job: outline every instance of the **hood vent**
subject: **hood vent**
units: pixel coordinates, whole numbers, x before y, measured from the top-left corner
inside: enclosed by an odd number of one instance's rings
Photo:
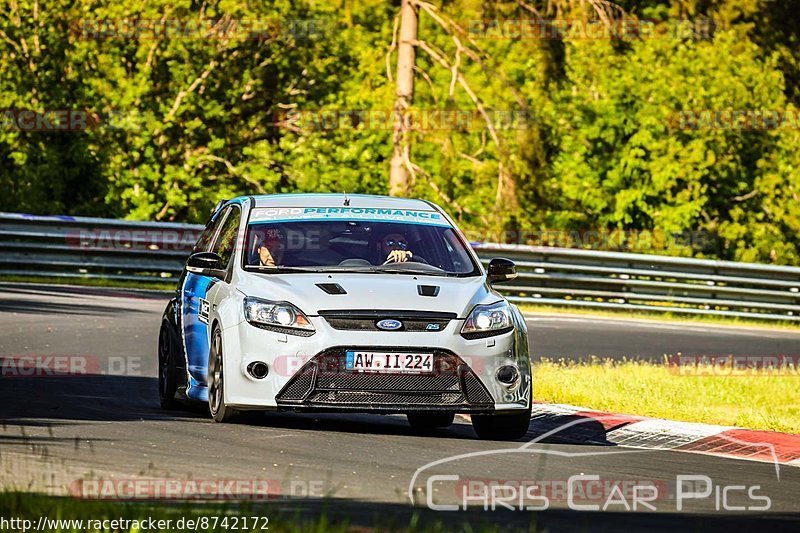
[[[439,286],[425,285],[418,285],[418,294],[421,296],[435,297],[438,296],[440,288]]]
[[[315,285],[328,294],[335,295],[347,294],[344,288],[337,283],[318,283]]]

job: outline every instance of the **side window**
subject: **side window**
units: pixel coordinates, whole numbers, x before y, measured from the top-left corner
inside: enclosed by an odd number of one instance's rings
[[[229,265],[232,258],[236,247],[238,232],[240,224],[240,214],[238,209],[231,207],[226,215],[226,218],[221,230],[211,250],[216,253],[222,258],[222,262],[226,269]]]
[[[213,221],[209,220],[193,248],[192,254],[193,253],[209,251],[212,239],[225,218],[225,213],[223,212],[218,215]]]
[[[448,253],[446,255],[452,267],[453,271],[465,273],[469,271],[471,267],[471,262],[468,254],[463,248],[460,243],[456,232],[452,228],[448,228],[443,232],[444,242],[447,248]]]

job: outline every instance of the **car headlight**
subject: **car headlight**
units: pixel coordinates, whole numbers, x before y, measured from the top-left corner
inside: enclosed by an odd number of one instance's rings
[[[278,302],[247,296],[244,300],[244,314],[247,321],[256,326],[279,331],[290,330],[297,330],[298,334],[307,334],[315,331],[313,326],[306,315],[295,306],[287,302]]]
[[[481,338],[496,335],[507,332],[513,329],[512,311],[509,305],[505,300],[494,304],[486,305],[479,305],[474,308],[466,320],[461,331],[462,336],[469,339]]]

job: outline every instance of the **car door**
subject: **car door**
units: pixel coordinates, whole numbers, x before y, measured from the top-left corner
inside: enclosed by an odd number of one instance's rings
[[[207,401],[207,372],[209,349],[209,329],[208,319],[210,308],[208,293],[220,280],[214,277],[186,271],[181,292],[181,310],[182,332],[186,359],[187,379],[186,396],[192,399]],[[234,206],[229,206],[218,213],[212,224],[208,235],[204,234],[193,252],[214,251],[220,236],[231,223],[238,225],[239,209]]]
[[[243,223],[240,206],[234,206],[228,218],[223,225],[212,247],[211,251],[220,256],[223,269],[228,273],[228,279],[218,281],[208,288],[206,300],[210,303],[211,309],[216,309],[224,300],[230,296],[234,290],[230,282],[235,259],[241,246],[243,236],[240,236],[240,230]]]

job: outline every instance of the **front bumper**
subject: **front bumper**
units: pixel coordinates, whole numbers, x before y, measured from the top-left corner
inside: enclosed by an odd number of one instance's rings
[[[261,329],[244,322],[223,330],[226,404],[243,409],[269,409],[303,411],[336,411],[390,413],[430,411],[448,411],[462,413],[486,413],[528,409],[531,401],[531,368],[524,320],[510,332],[487,338],[468,340],[459,335],[464,320],[453,319],[442,331],[363,331],[334,329],[323,317],[309,317],[317,331],[312,336],[302,337]],[[359,350],[434,354],[434,372],[430,374],[366,373],[344,369],[344,352],[352,349]],[[519,369],[520,378],[512,385],[503,384],[496,377],[497,368],[511,364]],[[261,380],[253,379],[245,370],[254,361],[264,361],[271,368],[268,376]]]
[[[433,373],[420,374],[352,372],[345,368],[345,357],[346,347],[328,349],[315,356],[294,375],[278,394],[276,400],[279,408],[297,410],[323,410],[393,412],[412,412],[416,411],[445,410],[456,412],[484,413],[494,411],[494,401],[486,388],[472,370],[460,357],[447,351],[416,347],[406,348],[405,352],[433,354]],[[392,353],[400,351],[395,347],[374,346],[362,348],[372,351]]]

